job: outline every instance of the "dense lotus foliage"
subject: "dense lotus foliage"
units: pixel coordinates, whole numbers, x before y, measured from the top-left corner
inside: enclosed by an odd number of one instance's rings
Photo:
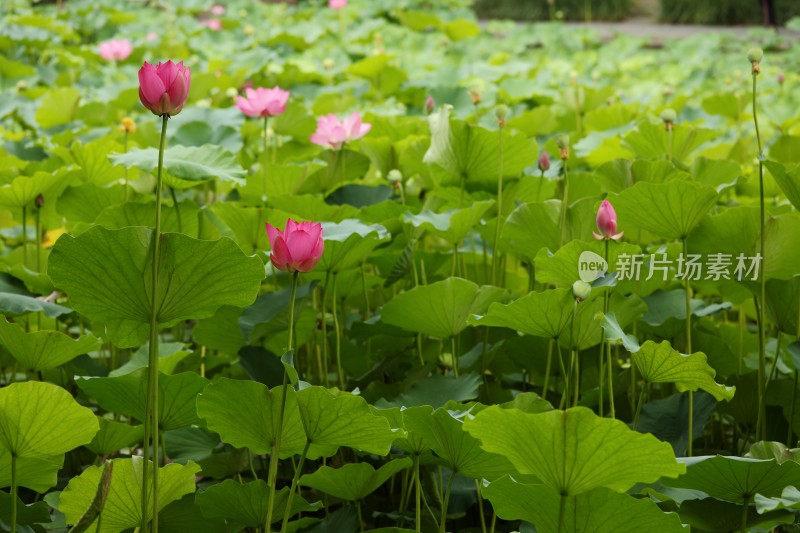
[[[797,393],[800,357],[800,44],[788,37],[759,30],[670,41],[620,36],[606,38],[578,26],[477,21],[465,1],[375,0],[276,2],[67,1],[34,6],[18,1],[3,2],[0,30],[0,484],[0,530],[100,532],[529,531],[552,532],[794,531],[800,521],[800,400]]]

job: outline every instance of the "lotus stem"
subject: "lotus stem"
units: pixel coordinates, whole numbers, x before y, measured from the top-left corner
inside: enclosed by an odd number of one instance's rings
[[[289,494],[287,500],[282,523],[281,531],[286,531],[287,529],[289,519],[292,514],[291,509],[293,499],[301,473],[311,442],[307,440],[302,453],[297,467],[294,474]]]
[[[765,378],[766,357],[765,350],[765,284],[766,280],[765,273],[766,264],[765,243],[765,203],[763,171],[763,154],[757,115],[757,78],[759,70],[754,68],[752,72],[752,101],[754,122],[758,147],[759,173],[760,219],[760,245],[761,261],[760,294],[758,312],[759,355],[758,364],[758,406],[756,430],[756,441],[763,440],[765,436],[766,419],[765,398],[766,389]]]

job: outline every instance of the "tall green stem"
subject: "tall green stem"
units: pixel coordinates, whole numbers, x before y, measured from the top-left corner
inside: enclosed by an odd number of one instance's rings
[[[748,495],[744,500],[742,510],[741,520],[740,533],[747,533],[747,522],[749,506],[749,501],[750,499]]]
[[[686,347],[686,354],[691,356],[692,352],[691,329],[691,283],[687,273],[684,273],[685,291],[685,307],[686,319],[685,323]],[[693,452],[693,392],[689,391],[688,435],[688,447],[687,456],[691,457]],[[684,258],[688,260],[688,249],[687,238],[683,236],[682,241]]]
[[[574,393],[573,406],[577,406],[580,393],[580,373],[578,352],[575,348],[574,337],[575,322],[578,308],[578,301],[577,297],[574,304],[571,322],[570,340],[571,362],[571,368],[574,361],[575,373],[575,387],[573,393]]]
[[[292,514],[291,510],[293,499],[301,473],[311,442],[307,440],[300,458],[297,468],[293,477],[290,491],[287,500],[283,517],[281,531],[286,531],[287,529],[289,519]]]
[[[152,265],[150,300],[151,309],[147,389],[142,478],[142,533],[147,533],[148,529],[149,490],[148,473],[150,466],[150,449],[152,445],[153,465],[152,485],[153,503],[152,531],[158,532],[158,472],[157,461],[159,437],[158,392],[159,357],[158,352],[158,317],[160,309],[156,301],[158,293],[158,276],[160,268],[161,218],[163,159],[166,142],[166,134],[169,117],[166,113],[162,117],[162,125],[159,149],[156,191],[155,227],[152,236]]]
[[[288,385],[288,375],[284,369],[281,391],[281,396],[280,407],[278,413],[278,418],[275,430],[275,440],[269,462],[268,482],[269,492],[267,514],[265,526],[265,533],[270,533],[272,522],[277,480],[277,474],[282,434],[282,430]],[[288,342],[287,352],[293,350],[295,302],[299,275],[299,271],[292,272],[292,286],[290,298]]]
[[[752,80],[753,86],[752,95],[753,115],[758,147],[760,199],[760,247],[761,259],[760,294],[758,312],[759,357],[758,366],[758,393],[759,397],[756,430],[756,441],[763,440],[765,436],[766,419],[765,406],[765,368],[766,364],[765,343],[765,325],[764,321],[765,303],[765,283],[766,279],[764,274],[766,265],[765,246],[765,202],[763,172],[763,155],[757,116],[757,107],[756,103],[758,70],[753,68]]]
[[[611,418],[615,419],[615,405],[613,383],[614,360],[611,351],[611,342],[606,343],[607,359],[607,377],[609,396],[609,403]],[[604,296],[604,314],[608,314],[609,302],[609,296],[607,292]],[[609,239],[605,239],[605,260],[608,264]]]
[[[499,128],[498,146],[499,156],[498,184],[497,189],[497,215],[493,253],[492,258],[492,283],[496,286],[500,285],[498,278],[498,271],[497,271],[500,253],[499,250],[499,242],[502,223],[503,209],[502,197],[503,195],[503,126],[501,121]]]
[[[548,352],[547,356],[546,369],[544,381],[541,397],[546,400],[552,364],[553,346],[553,339],[548,340]]]
[[[456,475],[456,471],[452,470],[450,477],[447,487],[442,503],[442,507],[440,525],[440,533],[446,533],[446,521],[449,502],[450,497],[454,480]]]
[[[16,452],[11,452],[11,497],[12,501],[11,518],[11,533],[17,533],[17,506],[18,492],[16,470]]]
[[[336,346],[335,352],[337,367],[337,372],[340,389],[344,391],[344,375],[341,360],[341,334],[340,325],[338,317],[337,292],[337,273],[333,273],[332,313],[334,322]]]
[[[415,531],[421,531],[421,493],[420,466],[420,458],[419,453],[414,453],[414,472],[415,494]]]
[[[26,206],[22,206],[22,234],[21,239],[23,251],[23,267],[27,267],[27,210]]]
[[[561,209],[560,226],[561,231],[560,236],[560,245],[562,246],[566,243],[567,221],[567,213],[569,198],[569,184],[567,166],[567,160],[562,158],[563,164],[563,180],[564,184]]]

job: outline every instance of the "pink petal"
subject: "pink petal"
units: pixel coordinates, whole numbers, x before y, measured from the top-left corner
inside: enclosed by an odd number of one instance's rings
[[[293,262],[292,256],[290,252],[289,248],[283,239],[276,239],[270,258],[274,266],[280,270],[287,270],[287,265]]]
[[[615,235],[611,236],[611,239],[616,240],[618,240],[622,238],[624,234],[624,231],[620,232]]]
[[[600,235],[593,231],[592,233],[594,238],[597,240],[604,240],[605,238],[601,235]]]
[[[169,59],[166,63],[159,62],[156,67],[159,78],[161,78],[165,88],[170,87],[174,83],[175,79],[179,74],[179,67]]]
[[[139,71],[140,93],[143,103],[149,108],[150,106],[157,105],[162,95],[165,91],[165,87],[163,82],[157,74],[156,67],[146,62]]]
[[[266,225],[266,232],[268,236],[270,246],[273,250],[275,247],[275,242],[279,239],[283,240],[283,233],[279,230],[267,222]]]
[[[317,242],[308,232],[301,230],[297,230],[288,234],[285,239],[287,247],[294,261],[304,261],[310,257],[315,248]]]

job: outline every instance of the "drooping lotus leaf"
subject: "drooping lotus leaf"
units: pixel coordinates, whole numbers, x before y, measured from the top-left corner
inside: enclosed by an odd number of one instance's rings
[[[266,521],[269,490],[266,482],[260,479],[243,484],[231,479],[227,479],[196,494],[195,500],[205,518],[223,518],[228,524],[253,528],[263,527]],[[282,520],[288,499],[289,487],[284,487],[275,493],[273,505],[273,523]],[[296,494],[292,501],[292,515],[301,512],[312,512],[320,508],[322,502],[317,502],[312,505]]]
[[[376,490],[395,474],[412,466],[412,460],[408,458],[403,458],[389,461],[376,470],[371,464],[363,462],[346,464],[338,468],[323,466],[313,473],[304,475],[300,479],[299,483],[304,486],[312,488],[341,499],[351,501],[357,501],[363,499]]]
[[[490,305],[488,311],[482,316],[471,315],[468,321],[471,325],[482,326],[507,327],[529,335],[547,338],[557,338],[563,334],[570,321],[574,300],[570,289],[552,289],[540,292],[532,292],[508,304],[495,302]]]
[[[406,212],[403,217],[404,221],[416,228],[420,228],[455,245],[461,242],[469,232],[473,230],[480,219],[489,208],[494,205],[494,201],[488,200],[473,203],[469,206],[461,209],[454,209],[439,213],[424,211],[418,214]]]
[[[97,350],[101,346],[101,341],[92,335],[84,335],[76,340],[58,331],[46,330],[31,332],[26,332],[18,325],[0,318],[0,341],[23,368],[38,371],[55,368],[71,360],[79,355]]]
[[[241,185],[245,184],[245,172],[238,163],[234,155],[221,146],[213,145],[206,145],[199,147],[189,147],[177,145],[167,148],[164,152],[164,168],[174,177],[190,181],[203,181],[214,179],[231,182]],[[135,148],[123,153],[108,156],[114,164],[129,168],[135,167],[148,172],[156,168],[158,161],[158,150],[154,148]]]

